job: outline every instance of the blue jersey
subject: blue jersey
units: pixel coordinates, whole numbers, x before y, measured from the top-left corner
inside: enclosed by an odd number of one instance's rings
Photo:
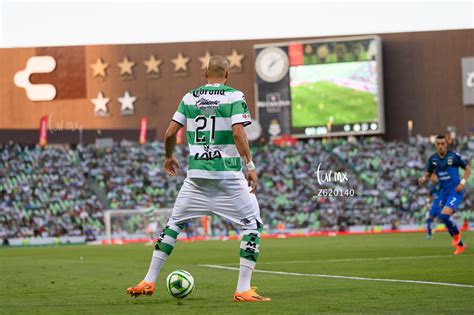
[[[441,196],[447,195],[454,191],[456,187],[460,182],[459,167],[465,169],[467,165],[467,161],[463,159],[459,154],[452,151],[448,151],[444,157],[440,158],[437,153],[434,154],[429,158],[427,166],[427,173],[433,173],[433,172],[437,175],[439,183],[439,191]]]

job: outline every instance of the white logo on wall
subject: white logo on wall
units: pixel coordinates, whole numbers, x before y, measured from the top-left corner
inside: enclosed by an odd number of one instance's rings
[[[32,101],[49,101],[54,99],[56,95],[56,88],[51,84],[32,84],[30,80],[30,76],[35,73],[49,73],[53,72],[56,66],[56,62],[54,58],[50,56],[33,56],[28,59],[25,69],[16,73],[14,77],[14,81],[15,85],[21,88],[25,89],[28,99]]]
[[[244,128],[244,129],[247,135],[248,140],[253,141],[257,140],[260,136],[262,132],[262,129],[258,121],[254,121],[249,125]]]
[[[472,57],[467,57],[461,58],[462,74],[462,86],[463,100],[463,104],[467,106],[474,106],[474,56]]]
[[[469,72],[471,73],[467,73],[467,77],[466,82],[467,87],[472,88],[474,87],[474,72]]]

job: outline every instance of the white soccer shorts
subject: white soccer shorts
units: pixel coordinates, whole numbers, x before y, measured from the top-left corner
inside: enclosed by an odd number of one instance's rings
[[[233,222],[242,226],[246,229],[257,229],[257,221],[263,225],[263,222],[260,216],[260,209],[255,194],[250,193],[250,189],[245,178],[226,179],[186,178],[179,192],[170,218],[167,224],[179,224],[193,218],[214,214],[218,215]]]

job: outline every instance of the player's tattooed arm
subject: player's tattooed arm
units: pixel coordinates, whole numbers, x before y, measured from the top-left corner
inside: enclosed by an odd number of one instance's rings
[[[176,171],[175,167],[179,168],[180,166],[178,161],[173,155],[176,144],[176,138],[177,132],[181,129],[182,125],[172,120],[165,134],[164,142],[165,144],[165,157],[164,168],[167,174],[172,176],[176,176]]]
[[[244,125],[239,123],[240,124],[234,124],[232,127],[234,141],[240,156],[242,157],[247,165],[247,176],[246,176],[248,183],[249,187],[252,187],[251,193],[255,193],[258,184],[258,180],[255,168],[253,164],[248,140],[244,129]],[[253,167],[249,167],[250,164]]]
[[[238,151],[241,157],[245,159],[245,163],[252,161],[251,153],[250,150],[248,140],[246,136],[243,124],[236,124],[232,126],[232,128],[234,141]]]

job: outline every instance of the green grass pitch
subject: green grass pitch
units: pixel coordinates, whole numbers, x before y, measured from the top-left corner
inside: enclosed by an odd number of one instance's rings
[[[209,264],[237,267],[239,242],[232,241],[179,242],[158,278],[157,289],[152,297],[132,298],[126,294],[126,288],[142,279],[148,268],[152,247],[143,245],[103,246],[71,246],[28,248],[0,248],[0,277],[1,281],[0,312],[8,314],[15,313],[90,313],[221,314],[304,314],[324,312],[339,313],[418,313],[474,314],[474,251],[469,248],[463,255],[453,256],[449,236],[444,232],[438,232],[433,240],[425,240],[423,233],[367,235],[262,240],[258,269],[281,272],[440,282],[472,285],[469,287],[457,287],[425,284],[298,276],[282,274],[254,273],[253,284],[258,286],[260,294],[272,297],[273,301],[268,303],[232,303],[232,295],[236,287],[237,271],[207,268],[199,265]],[[166,291],[164,281],[168,273],[176,269],[185,269],[193,274],[196,284],[194,292],[187,298],[180,300],[173,298]],[[474,249],[474,232],[465,232],[464,239]]]
[[[292,108],[292,125],[295,127],[320,126],[325,126],[329,120],[329,117],[333,116],[333,125],[339,125],[349,123],[371,122],[377,120],[377,106],[376,101],[373,95],[367,92],[358,91],[350,88],[339,86],[330,82],[322,81],[298,86],[291,88]]]

